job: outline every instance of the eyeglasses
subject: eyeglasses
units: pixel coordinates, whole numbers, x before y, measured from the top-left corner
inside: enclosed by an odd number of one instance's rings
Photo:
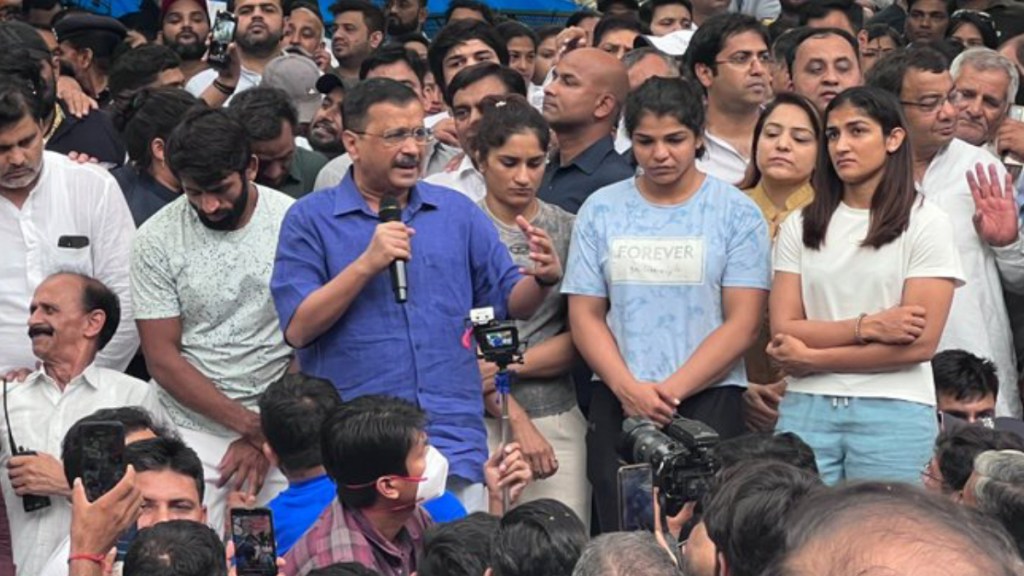
[[[900,101],[901,105],[916,107],[925,113],[932,113],[947,102],[955,107],[963,101],[963,96],[958,90],[954,90],[945,96],[935,96],[929,97],[917,102]]]
[[[749,66],[755,57],[759,63],[763,65],[769,65],[775,62],[775,58],[770,51],[764,51],[756,53],[747,51],[742,51],[733,54],[724,60],[716,60],[715,63],[720,64],[728,63],[740,67]]]
[[[385,145],[389,147],[396,147],[401,145],[410,138],[414,140],[417,145],[425,145],[433,142],[434,138],[433,132],[430,128],[418,127],[420,128],[398,130],[381,134],[351,130],[349,131],[355,134],[365,136],[371,136],[382,139]]]

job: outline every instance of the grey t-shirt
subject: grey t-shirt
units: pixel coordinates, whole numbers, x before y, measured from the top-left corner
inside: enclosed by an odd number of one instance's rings
[[[552,378],[518,379],[512,389],[512,395],[532,418],[556,415],[571,409],[576,405],[576,395],[571,375],[568,371],[564,374]],[[542,305],[530,320],[517,322],[521,340],[527,341],[527,350],[566,330],[567,320],[567,301],[557,286],[552,288]],[[542,228],[550,235],[563,267],[566,262],[575,216],[557,206],[540,201],[540,210],[531,221],[532,225]],[[529,257],[529,244],[523,232],[516,225],[508,226],[501,222],[489,210],[484,199],[477,203],[495,225],[501,240],[509,250],[511,257],[517,265],[529,268],[533,265]]]

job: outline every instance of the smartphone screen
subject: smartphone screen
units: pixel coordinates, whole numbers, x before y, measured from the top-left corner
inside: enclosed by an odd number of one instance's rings
[[[225,12],[218,12],[212,30],[211,39],[207,61],[212,65],[216,67],[225,67],[228,63],[228,46],[234,39],[236,24],[235,18],[231,13]]]
[[[233,508],[231,512],[232,539],[235,547],[235,564],[238,576],[275,576],[278,572],[276,564],[276,544],[271,511],[265,508],[247,509]]]
[[[125,472],[124,451],[124,429],[122,423],[111,421],[107,422],[91,422],[82,424],[79,429],[80,439],[80,474],[88,499],[93,502],[111,489],[120,481]]]
[[[618,471],[618,486],[620,521],[620,531],[634,531],[641,530],[654,531],[654,508],[652,472],[649,464],[639,464],[620,467]]]

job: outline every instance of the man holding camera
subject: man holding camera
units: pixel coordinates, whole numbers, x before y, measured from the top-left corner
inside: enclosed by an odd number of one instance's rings
[[[424,108],[413,90],[391,79],[367,79],[347,94],[343,104],[344,141],[354,166],[338,186],[301,198],[284,220],[271,287],[286,340],[295,347],[304,373],[331,380],[345,399],[382,392],[416,403],[430,414],[430,438],[452,465],[449,487],[470,511],[484,509],[483,470],[487,449],[478,364],[466,333],[466,318],[472,308],[494,306],[497,318],[529,318],[561,277],[561,266],[547,233],[521,219],[520,229],[530,238],[532,269],[517,268],[487,217],[468,198],[452,190],[417,181],[425,147],[433,138],[424,125]],[[383,199],[395,199],[401,208],[401,221],[383,222],[377,217]],[[391,267],[394,281],[408,273],[408,301],[396,302],[393,284],[383,272]]]
[[[148,384],[118,372],[95,366],[96,354],[113,338],[120,314],[118,297],[98,280],[73,273],[58,273],[44,280],[36,290],[31,303],[28,330],[34,353],[43,365],[21,382],[4,384],[5,421],[0,422],[0,465],[8,471],[2,477],[3,492],[12,534],[14,558],[19,574],[35,575],[66,534],[70,523],[70,508],[66,499],[70,491],[61,461],[54,456],[61,453],[61,441],[75,422],[98,409],[139,405],[154,414],[164,414],[156,393]],[[27,496],[49,496],[49,504],[44,504],[38,499],[22,500]],[[31,502],[38,502],[38,509],[27,511]]]

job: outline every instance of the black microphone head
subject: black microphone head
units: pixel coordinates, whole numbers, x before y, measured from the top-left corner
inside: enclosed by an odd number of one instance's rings
[[[380,200],[379,209],[379,220],[382,222],[394,222],[401,221],[401,209],[397,200],[397,199],[391,196],[386,196]]]

